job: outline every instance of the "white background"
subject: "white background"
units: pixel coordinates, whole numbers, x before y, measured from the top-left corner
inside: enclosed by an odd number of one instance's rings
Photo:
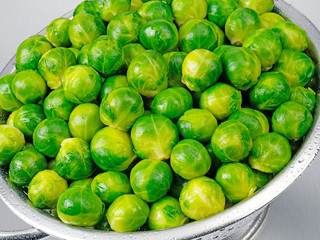
[[[320,209],[319,205],[320,201],[320,159],[318,157],[297,182],[288,190],[275,200],[272,206],[270,214],[265,227],[258,238],[260,240],[316,240],[320,239]],[[13,55],[21,42],[28,37],[38,32],[47,25],[54,19],[63,15],[76,7],[80,0],[0,0],[0,71]],[[320,0],[286,0],[291,4],[307,16],[320,29]],[[11,213],[0,200],[0,229],[3,230],[28,228],[25,224]]]

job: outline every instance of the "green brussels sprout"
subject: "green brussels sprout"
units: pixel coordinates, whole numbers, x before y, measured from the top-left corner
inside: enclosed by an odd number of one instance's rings
[[[109,22],[115,16],[119,13],[121,13],[129,10],[131,6],[131,1],[129,0],[94,0],[94,7],[96,11],[98,16],[105,21]]]
[[[76,58],[77,59],[80,52],[80,50],[76,48],[72,47],[68,48],[73,52]]]
[[[182,80],[182,68],[183,62],[185,58],[187,55],[187,53],[183,52],[167,52],[169,53],[165,53],[163,56],[167,64],[169,72],[168,75],[168,87],[182,87],[186,86],[182,83],[181,78]]]
[[[83,47],[84,45],[92,43],[96,38],[106,33],[106,28],[102,20],[98,17],[87,13],[82,13],[84,14],[79,14],[75,16],[74,16],[69,25],[68,33],[70,40],[74,47],[79,48]]]
[[[34,130],[33,137],[33,142],[36,149],[43,154],[48,157],[54,157],[58,154],[61,144],[63,140],[71,137],[68,126],[66,122],[60,119],[53,119],[51,120],[45,119],[37,125],[36,129]]]
[[[0,107],[0,125],[5,125],[8,117],[9,115],[9,113],[1,108],[1,105]]]
[[[63,178],[58,175],[55,171],[51,170],[44,170],[37,173],[32,179],[28,186],[28,197],[35,207],[45,209],[52,209],[56,207],[58,200],[60,196],[68,187],[67,181]]]
[[[208,1],[208,20],[216,24],[220,27],[224,29],[227,20],[231,13],[238,9],[238,5],[236,1],[234,0],[211,0],[210,2]]]
[[[134,166],[130,174],[130,183],[133,190],[135,194],[142,199],[147,202],[154,202],[165,196],[169,190],[173,179],[172,171],[168,164],[162,161],[151,159],[142,160]]]
[[[97,99],[101,88],[102,80],[98,72],[97,72],[92,68],[88,66],[84,65],[75,65],[77,66],[72,66],[66,69],[62,79],[63,88],[65,96],[67,100],[73,103],[79,104],[84,103],[89,103]]]
[[[203,176],[204,177],[195,178],[186,183],[183,188],[180,194],[179,202],[181,207],[182,212],[188,217],[195,220],[200,220],[208,217],[218,213],[224,210],[225,204],[225,197],[223,192],[221,188],[217,182],[207,177]]]
[[[79,226],[87,227],[92,226],[100,222],[105,210],[105,206],[103,202],[91,191],[84,188],[69,188],[60,195],[57,205],[57,212],[59,219],[65,223],[72,225]]]
[[[68,123],[71,135],[74,137],[80,138],[88,142],[89,143],[98,130],[99,130],[104,126],[100,119],[99,108],[100,107],[95,104],[91,103],[86,103],[88,104],[81,104],[74,108],[70,115],[69,121]]]
[[[237,202],[247,198],[251,197],[257,188],[255,176],[250,168],[246,164],[238,163],[226,163],[221,166],[218,170],[215,177],[216,182],[221,186],[226,197],[230,202]]]
[[[14,126],[14,119],[17,112],[17,110],[16,110],[12,112],[11,112],[7,119],[6,125]],[[0,125],[2,125],[1,123]]]
[[[40,35],[35,35],[23,41],[20,45],[17,50],[16,57],[16,68],[18,71],[22,71],[31,69],[32,70],[36,70],[40,59],[43,54],[52,49],[51,45],[44,36]]]
[[[213,24],[213,26],[217,34],[217,47],[218,47],[226,43],[227,41],[226,42],[226,37],[224,31],[219,27],[215,24]]]
[[[180,194],[183,187],[189,180],[187,180],[174,173],[173,176],[173,180],[169,192],[168,190],[168,195],[169,195],[173,197],[179,199]]]
[[[5,166],[9,164],[11,160],[14,155],[22,150],[25,144],[25,139],[23,133],[18,129],[12,126],[8,125],[0,125],[0,166]]]
[[[199,104],[201,109],[205,109],[212,113],[216,119],[221,120],[225,119],[233,113],[241,108],[242,101],[242,97],[241,92],[236,89],[230,85],[225,83],[217,83],[202,93],[200,97],[200,102]]]
[[[46,36],[49,42],[55,47],[69,47],[72,45],[71,44],[68,33],[69,25],[71,21],[70,19],[64,18],[59,18],[54,20],[47,26],[46,31]]]
[[[196,18],[197,19],[203,19],[207,16],[207,12],[208,6],[206,1],[204,0],[191,0],[187,1],[183,0],[173,0],[171,5],[175,21],[179,27],[187,21],[187,20]]]
[[[119,88],[124,87],[129,87],[127,77],[124,75],[115,75],[106,79],[101,88],[100,94],[100,98],[101,100],[106,96],[107,96],[113,91]]]
[[[137,13],[141,15],[143,19],[145,19],[147,22],[158,19],[165,19],[171,21],[172,23],[174,19],[171,7],[166,3],[161,1],[149,1],[145,3],[137,10]]]
[[[274,112],[271,119],[272,127],[273,131],[278,133],[284,136],[290,140],[297,140],[303,137],[308,131],[313,123],[313,119],[312,115],[308,109],[303,105],[299,103],[292,101],[288,101],[283,104],[278,108]]]
[[[280,40],[278,36],[270,29],[262,28],[251,33],[247,35],[243,43],[243,47],[250,49],[259,57],[261,64],[262,71],[267,71],[272,68],[275,63],[277,62],[280,57],[282,50],[282,45]]]
[[[161,53],[169,52],[177,49],[179,44],[179,33],[177,28],[174,23],[168,20],[164,19],[158,19],[147,22],[140,30],[139,38],[141,43],[146,49],[150,49],[155,50]]]
[[[214,154],[213,149],[210,141],[207,145],[205,145],[206,148],[211,158],[211,167],[208,173],[207,172],[207,176],[211,176],[213,177],[215,176],[217,171],[219,168],[223,163],[223,162]]]
[[[129,85],[139,92],[142,95],[148,97],[153,97],[163,90],[167,88],[168,84],[168,67],[162,55],[153,50],[147,50],[142,53],[134,58],[132,60],[129,66],[127,74]]]
[[[122,195],[131,193],[132,192],[129,179],[124,173],[122,173],[114,171],[110,171],[99,174],[93,180],[91,184],[91,188],[94,193],[107,205],[110,205],[114,200]]]
[[[78,60],[78,64],[81,65],[86,65],[90,64],[88,62],[88,51],[91,45],[92,44],[87,44],[85,45],[84,45],[81,49],[77,59]]]
[[[292,87],[290,93],[290,101],[294,101],[299,103],[307,107],[308,110],[312,113],[314,109],[316,102],[316,95],[314,91],[310,88],[298,87]]]
[[[131,163],[135,160],[137,156],[135,155],[130,137],[128,133],[115,129],[111,127],[105,127],[96,133],[91,142],[90,146],[92,159],[96,164],[100,168],[105,171],[112,170],[119,171],[123,171],[127,169]]]
[[[169,118],[173,121],[176,122],[180,116],[182,116],[184,112],[192,108],[193,104],[193,100],[192,96],[185,88],[179,87],[173,87],[175,88],[170,88],[163,91],[158,94],[154,99],[151,104],[151,109],[153,113],[161,114]]]
[[[221,58],[224,53],[228,50],[232,48],[236,48],[234,46],[230,45],[225,45],[223,44],[221,45],[214,50],[213,53],[214,53]]]
[[[37,103],[41,101],[41,100],[45,98],[47,91],[47,86],[45,81],[39,73],[33,70],[26,70],[16,74],[12,82],[12,89],[14,94],[18,100],[25,104]]]
[[[287,49],[284,49],[281,54],[280,58],[274,68],[274,71],[280,72],[284,74],[287,79],[292,87],[301,86],[305,86],[313,78],[315,71],[315,66],[311,58],[307,55],[301,52],[296,51]]]
[[[107,211],[107,219],[112,229],[112,230],[120,232],[129,232],[136,231],[140,227],[146,223],[149,215],[150,210],[148,204],[134,194],[126,194],[117,198],[110,206]]]
[[[83,179],[78,180],[71,182],[70,186],[69,184],[69,189],[72,188],[83,188],[89,190],[91,190],[91,184],[93,180],[93,178],[85,178]]]
[[[279,72],[266,72],[261,75],[258,82],[250,91],[250,103],[258,109],[263,110],[274,110],[278,107],[285,102],[289,100],[290,94],[290,87],[289,82],[283,74]]]
[[[31,181],[34,176],[39,172],[46,169],[47,167],[47,162],[45,157],[35,149],[28,149],[23,151],[19,152],[15,155],[10,163],[9,170],[9,175],[10,181],[20,186],[27,186]]]
[[[252,147],[252,143],[251,134],[247,127],[238,120],[227,120],[219,125],[212,137],[211,142],[212,148],[215,155],[223,162],[234,162],[239,161],[244,159],[248,156],[250,151]]]
[[[180,117],[177,123],[177,126],[182,137],[182,138],[187,139],[193,139],[202,142],[206,142],[210,140],[212,136],[218,125],[216,118],[207,110],[203,109],[193,109],[186,111],[183,116]]]
[[[100,109],[100,117],[101,121],[105,124],[113,127],[122,131],[128,131],[139,117],[143,116],[144,112],[144,103],[141,96],[137,91],[130,87],[121,87],[111,92],[108,96],[103,98],[101,102]]]
[[[253,140],[257,137],[265,133],[269,132],[269,124],[268,120],[265,115],[261,112],[250,108],[243,108],[230,115],[228,119],[229,120],[237,120],[244,124],[248,129],[250,132],[251,137]]]
[[[16,110],[22,106],[23,105],[17,98],[14,94],[13,91],[13,81],[16,74],[12,73],[13,74],[8,74],[4,76],[0,79],[0,107],[4,110],[10,112],[12,112]]]
[[[26,142],[22,150],[23,151],[27,150],[28,149],[35,149],[34,145],[32,143]]]
[[[282,43],[284,49],[290,49],[298,51],[303,51],[308,48],[308,38],[306,32],[297,25],[293,23],[286,21],[282,21],[280,22],[274,26],[272,30],[278,35]]]
[[[130,43],[123,46],[124,55],[126,63],[126,66],[127,68],[130,64],[133,58],[138,55],[145,51],[145,49],[141,44],[137,43]]]
[[[267,12],[260,15],[260,19],[262,23],[262,27],[264,28],[273,29],[275,25],[279,23],[280,22],[286,20],[283,17],[276,13],[272,12]]]
[[[267,12],[271,12],[273,10],[274,6],[274,0],[237,0],[240,7],[253,9],[254,10],[260,15]]]
[[[75,16],[79,14],[88,14],[97,15],[96,11],[94,7],[94,2],[91,0],[86,0],[82,2],[76,7],[76,8],[73,13],[73,16]]]
[[[225,33],[227,37],[230,41],[232,45],[239,46],[241,46],[243,42],[249,33],[253,32],[261,28],[263,26],[262,25],[261,21],[257,12],[251,9],[247,8],[239,8],[231,13],[226,22],[225,27]]]
[[[252,170],[252,171],[255,177],[256,181],[257,190],[258,190],[262,188],[266,185],[272,180],[273,176],[273,174],[261,172],[257,170],[253,169]]]
[[[143,5],[143,1],[141,0],[131,0],[130,12],[131,11],[138,11],[139,8]]]
[[[178,130],[175,124],[168,118],[162,115],[156,114],[152,114],[150,115],[146,115],[138,119],[134,124],[131,130],[131,136],[133,145],[136,153],[140,158],[145,159],[153,159],[162,160],[169,159],[173,148],[178,142],[179,140]]]

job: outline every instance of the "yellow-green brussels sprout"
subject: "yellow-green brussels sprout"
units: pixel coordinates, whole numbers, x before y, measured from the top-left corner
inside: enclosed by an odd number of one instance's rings
[[[77,59],[80,53],[80,50],[76,48],[72,47],[68,48],[73,52],[76,58]]]
[[[215,24],[213,26],[217,34],[217,47],[218,47],[226,43],[226,37],[224,31],[219,27]]]
[[[221,58],[224,53],[228,50],[232,48],[234,48],[234,46],[230,45],[226,45],[222,44],[222,45],[216,48],[213,52],[214,53]]]
[[[129,10],[131,6],[131,1],[129,0],[94,0],[94,7],[96,11],[98,16],[105,21],[109,22],[115,16],[119,13],[121,13]]]
[[[291,159],[291,148],[289,143],[287,139],[276,132],[267,133],[260,136],[256,138],[253,142],[253,146],[249,156],[249,163],[251,168],[267,173],[273,173],[278,172],[283,169],[286,165]]]
[[[170,88],[163,91],[158,94],[154,99],[151,104],[151,109],[153,113],[161,114],[169,118],[173,121],[176,122],[181,115],[186,111],[192,108],[193,104],[193,99],[191,94],[185,88],[179,87],[173,87],[175,88]]]
[[[238,5],[236,1],[234,0],[210,0],[212,1],[207,1],[208,3],[208,19],[212,22],[216,24],[220,27],[224,29],[227,20],[231,13],[237,9],[238,9]]]
[[[158,230],[171,228],[178,227],[188,222],[188,218],[185,216],[181,210],[178,200],[172,197],[167,196],[163,198],[152,204],[148,220],[148,225],[151,230]]]
[[[111,127],[105,127],[96,133],[91,142],[90,146],[92,158],[98,167],[105,171],[112,170],[119,171],[123,171],[127,169],[131,163],[135,160],[137,156],[135,155],[130,137],[128,133],[115,129]]]
[[[154,97],[160,92],[167,88],[168,84],[168,67],[165,60],[162,55],[153,50],[147,50],[139,55],[133,58],[129,66],[127,74],[129,85],[139,92],[142,95],[146,97]]]
[[[67,100],[73,103],[79,104],[84,103],[89,103],[97,99],[101,88],[102,80],[98,72],[97,72],[92,68],[88,66],[82,65],[75,65],[77,66],[72,66],[66,69],[62,79],[63,88],[65,96]]]
[[[285,102],[289,100],[290,94],[290,87],[289,82],[283,74],[279,72],[266,72],[261,75],[258,82],[250,91],[250,103],[258,109],[263,110],[274,110],[278,107]]]
[[[105,209],[104,203],[100,200],[98,196],[91,191],[83,188],[69,188],[60,195],[57,205],[57,212],[59,219],[65,223],[72,225],[81,226],[85,227],[92,226],[100,222],[104,213]]]
[[[308,110],[312,113],[314,109],[316,102],[316,95],[314,91],[310,88],[298,87],[292,87],[290,93],[290,101],[294,101],[299,103],[307,107]]]
[[[260,15],[267,12],[271,12],[273,10],[274,6],[274,0],[237,0],[240,7],[253,9],[254,10]]]
[[[261,15],[260,14],[260,19],[262,23],[262,27],[264,28],[273,29],[275,25],[279,23],[280,22],[286,20],[283,17],[276,13],[272,12],[267,12]]]
[[[74,108],[70,115],[69,121],[68,123],[71,134],[74,137],[80,138],[88,142],[89,143],[98,130],[99,130],[104,126],[100,119],[99,108],[100,107],[95,104],[91,103],[86,103],[88,104],[81,104]]]
[[[286,21],[282,21],[277,24],[276,24],[272,30],[278,35],[282,43],[284,49],[290,49],[298,51],[303,51],[308,48],[308,38],[306,32],[297,25],[293,23]]]
[[[284,74],[287,79],[292,87],[301,86],[305,86],[313,78],[315,71],[315,66],[311,58],[307,55],[301,52],[296,51],[287,49],[284,49],[281,54],[280,58],[274,68],[274,71],[280,72]]]
[[[162,115],[156,114],[152,114],[150,115],[146,115],[138,119],[134,124],[131,131],[131,136],[133,145],[136,153],[140,158],[145,159],[153,159],[162,160],[169,159],[173,148],[178,142],[179,140],[178,130],[175,124],[168,118]]]
[[[250,49],[259,57],[261,64],[262,71],[267,71],[272,68],[274,64],[278,61],[282,51],[282,45],[280,40],[278,36],[270,29],[262,28],[251,33],[247,35],[243,43],[243,47]]]
[[[9,125],[14,126],[14,119],[17,112],[17,110],[16,110],[11,113],[10,114],[7,119],[6,124]]]
[[[228,163],[222,165],[218,170],[215,177],[216,182],[221,186],[226,197],[230,202],[237,202],[247,198],[251,197],[257,188],[255,176],[250,168],[246,164],[238,163]]]
[[[106,79],[102,86],[100,93],[100,97],[101,101],[105,96],[107,96],[113,91],[119,88],[124,87],[129,87],[127,77],[124,75],[114,75],[116,76],[112,76]]]
[[[193,139],[201,142],[205,142],[210,140],[214,132],[218,125],[217,122],[216,118],[207,110],[203,109],[193,109],[186,111],[183,116],[180,117],[177,123],[178,128],[181,135],[184,139]]]
[[[243,42],[249,33],[253,32],[261,28],[263,26],[262,25],[261,21],[257,12],[251,9],[247,8],[239,8],[231,13],[226,22],[225,27],[225,33],[227,37],[230,41],[232,45],[239,46],[241,46]]]
[[[35,70],[37,69],[38,63],[42,55],[51,49],[53,49],[51,45],[44,36],[40,35],[35,35],[23,41],[20,45],[17,50],[16,57],[16,68],[18,71],[29,70],[27,69]]]
[[[84,14],[79,14],[75,16],[74,16],[69,25],[68,33],[69,35],[70,40],[74,47],[79,48],[83,47],[84,45],[92,43],[96,38],[106,33],[106,28],[102,20],[98,17],[87,13],[82,13]]]
[[[97,15],[96,11],[94,7],[94,4],[92,0],[86,0],[82,2],[76,7],[76,8],[73,13],[73,16],[75,16],[79,14],[83,14],[85,13],[95,15]]]
[[[81,48],[81,49],[77,59],[78,60],[78,64],[82,65],[86,65],[90,64],[88,62],[88,51],[91,45],[92,44],[87,44],[85,45]]]
[[[162,1],[149,1],[145,3],[137,10],[137,13],[141,15],[143,19],[144,19],[149,22],[150,21],[157,19],[165,19],[171,21],[172,23],[174,19],[171,7],[166,3]]]
[[[47,167],[47,162],[45,157],[35,149],[27,149],[16,154],[13,158],[10,164],[9,169],[9,173],[10,181],[20,186],[27,186],[31,181],[34,176],[39,172],[46,169]]]
[[[91,188],[92,190],[105,204],[110,205],[114,200],[122,195],[131,193],[132,192],[129,179],[124,173],[122,173],[114,171],[110,171],[99,174],[93,180],[91,184]]]
[[[124,55],[126,63],[126,67],[128,67],[133,58],[138,55],[145,51],[145,49],[141,44],[137,43],[130,43],[123,46]]]
[[[112,230],[120,232],[131,232],[135,231],[140,227],[146,223],[149,215],[150,210],[148,204],[134,194],[126,194],[119,197],[112,203],[108,209],[106,214],[107,218]]]
[[[254,169],[252,169],[252,171],[255,177],[256,181],[257,190],[261,189],[262,188],[266,185],[272,180],[273,176],[273,174],[267,173],[262,172]]]
[[[136,11],[143,5],[143,1],[141,0],[131,0],[130,12],[131,11]]]
[[[173,0],[171,5],[175,21],[179,27],[187,21],[187,20],[196,18],[197,19],[203,19],[207,16],[207,12],[208,6],[206,1],[204,0],[191,0],[187,1],[183,0]]]
[[[25,144],[25,139],[23,133],[18,129],[12,126],[8,125],[0,125],[0,166],[4,166],[10,163],[11,160],[14,155],[22,150]]]
[[[215,155],[223,162],[234,162],[239,161],[244,159],[248,156],[250,151],[252,147],[252,143],[251,134],[247,127],[244,124],[237,120],[227,120],[219,125],[212,137],[211,142],[212,148]]]
[[[93,178],[84,178],[86,179],[82,179],[71,182],[71,185],[70,183],[69,188],[83,188],[89,190],[91,190],[91,184],[93,180]]]
[[[182,80],[182,68],[183,62],[185,58],[187,55],[187,53],[183,52],[168,52],[170,53],[165,53],[163,56],[167,63],[168,69],[169,69],[168,78],[168,87],[182,87],[186,86],[182,83],[181,78]]]
[[[151,159],[145,159],[136,164],[133,168],[130,174],[130,183],[133,190],[135,194],[142,199],[147,202],[154,202],[165,196],[170,188],[173,178],[171,169],[168,164],[162,161]]]
[[[55,171],[51,170],[44,170],[37,173],[32,179],[28,186],[28,197],[31,201],[35,207],[45,209],[52,209],[56,207],[58,199],[60,196],[68,187],[67,181],[63,178],[58,175]]]
[[[64,18],[59,18],[54,20],[47,26],[46,31],[46,36],[49,42],[55,47],[69,47],[72,45],[71,44],[68,33],[69,25],[71,21],[70,19]]]
[[[58,153],[61,146],[61,144],[63,140],[71,137],[68,126],[66,122],[60,119],[53,119],[51,120],[45,119],[37,125],[36,129],[34,130],[33,137],[33,142],[36,149],[43,154],[48,157],[55,157]]]
[[[241,108],[242,98],[241,92],[236,89],[230,85],[225,83],[217,83],[202,93],[200,97],[200,102],[199,104],[201,109],[205,109],[209,111],[213,114],[216,119],[221,120],[225,119],[233,113]]]
[[[47,86],[45,81],[39,73],[33,70],[26,70],[16,74],[12,82],[12,89],[14,94],[18,100],[25,104],[37,103],[42,100],[46,96],[47,90]]]
[[[271,119],[272,127],[273,131],[278,133],[284,136],[290,140],[297,140],[303,137],[308,131],[313,123],[313,119],[312,115],[308,109],[303,105],[299,103],[292,101],[288,101],[283,104],[278,108],[274,112]]]
[[[22,106],[23,105],[17,98],[14,94],[13,91],[13,80],[16,74],[12,73],[13,74],[8,74],[4,76],[0,79],[0,107],[4,110],[10,112],[12,112],[16,110]]]
[[[203,177],[196,178],[191,180],[185,184],[180,194],[179,202],[181,207],[182,212],[188,217],[195,220],[200,220],[218,213],[224,210],[225,204],[225,197],[223,192],[221,188],[217,182],[207,177],[203,176]]]

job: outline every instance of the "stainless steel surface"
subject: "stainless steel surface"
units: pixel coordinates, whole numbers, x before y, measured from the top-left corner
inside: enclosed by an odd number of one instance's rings
[[[43,239],[47,237],[48,237],[48,235],[36,229],[32,228],[30,228],[30,229],[14,231],[7,231],[0,232],[0,240],[14,240],[23,239],[34,240]]]

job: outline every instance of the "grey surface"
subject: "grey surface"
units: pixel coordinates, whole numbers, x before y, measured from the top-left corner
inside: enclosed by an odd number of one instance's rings
[[[320,220],[320,210],[319,206],[320,198],[320,187],[318,183],[320,180],[320,176],[318,172],[320,168],[320,160],[318,157],[300,179],[288,190],[273,202],[269,218],[264,229],[258,239],[263,240],[298,240],[302,239],[315,240],[320,238],[320,228],[318,227]],[[1,34],[0,43],[0,69],[2,69],[12,56],[21,42],[26,38],[36,33],[44,27],[54,19],[61,16],[75,7],[81,1],[77,0],[57,0],[53,1],[45,0],[13,0],[9,1],[1,0],[0,15],[0,30]],[[319,15],[320,3],[318,0],[286,0],[310,18],[309,19],[320,29],[320,19]],[[0,201],[0,229],[6,230],[27,228],[27,225],[17,218]],[[52,240],[55,238],[47,238]]]

